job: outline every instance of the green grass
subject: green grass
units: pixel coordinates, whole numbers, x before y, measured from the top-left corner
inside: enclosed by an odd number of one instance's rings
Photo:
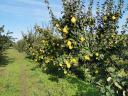
[[[16,59],[14,52],[16,51],[13,50],[9,50],[5,53],[8,53],[5,55],[8,55],[8,59],[11,59],[9,60],[5,60],[8,61],[8,65],[3,66],[5,67],[4,70],[3,74],[0,79],[0,96],[18,96],[20,94],[19,91],[19,83],[18,85],[19,81],[18,83],[19,79],[18,77],[19,75],[19,68],[20,68],[18,63],[17,65],[17,62],[13,59]],[[1,63],[4,65],[3,63],[5,62],[5,61]]]
[[[81,96],[96,96],[95,92],[96,94],[96,92],[92,87],[91,85],[86,83],[82,81],[77,79],[78,78],[73,77],[69,77],[64,79],[63,78],[59,78],[57,81],[56,78],[50,75],[48,75],[44,73],[41,72],[41,70],[37,69],[33,71],[31,71],[30,79],[31,78],[30,82],[31,82],[30,86],[31,90],[31,96],[43,96],[41,95],[46,96],[75,96],[77,94],[85,94]]]
[[[18,53],[16,50],[12,49],[10,49],[5,52],[8,54],[4,54],[8,57],[8,64],[5,64],[5,66],[1,66],[0,64],[0,69],[4,69],[3,75],[0,78],[0,96],[19,96],[24,94],[28,94],[25,96],[99,96],[96,90],[93,86],[76,78],[77,77],[71,77],[61,78],[57,79],[57,78],[53,76],[42,72],[40,68],[35,68],[36,66],[36,64],[32,61],[24,57],[26,56],[22,53]],[[22,92],[23,88],[25,88],[24,91],[23,90]],[[23,74],[21,73],[22,71],[23,73]],[[2,65],[4,65],[3,63]]]

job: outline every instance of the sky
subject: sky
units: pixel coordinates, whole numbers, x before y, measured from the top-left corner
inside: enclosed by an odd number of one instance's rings
[[[26,33],[27,31],[28,30],[32,28],[35,24],[41,25],[45,25],[44,26],[48,24],[50,20],[49,17],[48,11],[46,5],[44,4],[44,0],[0,0],[0,26],[5,25],[5,30],[8,31],[8,30],[14,33],[11,35],[18,40],[22,38],[22,36],[21,32],[22,32]],[[60,16],[62,8],[60,0],[48,0],[50,1],[50,5],[53,9],[54,13],[56,16]],[[125,0],[125,2],[128,2],[128,0]],[[124,21],[122,20],[120,23],[121,23]],[[86,2],[89,0],[85,0]]]
[[[49,16],[47,8],[45,4],[44,5],[44,0],[0,0],[0,26],[5,25],[5,30],[8,31],[8,30],[14,33],[12,34],[15,39],[16,37],[18,41],[22,36],[21,32],[27,32],[27,30],[32,28],[35,24],[42,25],[47,25],[49,21]],[[50,4],[53,9],[53,10],[55,14],[55,15],[59,16],[61,8],[60,0],[50,0]]]

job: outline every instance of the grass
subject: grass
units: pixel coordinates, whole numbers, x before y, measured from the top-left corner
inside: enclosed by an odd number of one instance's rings
[[[13,59],[17,59],[15,57],[16,54],[14,54],[14,50],[8,50],[6,53],[6,55],[9,55],[5,57],[9,58],[6,60],[4,58],[3,63],[2,61],[0,65],[5,65],[4,66],[4,70],[2,71],[5,71],[1,74],[3,74],[0,79],[0,96],[18,96],[20,94],[19,91],[19,83],[18,85],[19,81],[18,83],[19,79],[18,77],[19,73],[19,68],[20,68],[16,61]],[[8,66],[7,64],[8,61]],[[1,66],[0,67],[1,70]]]
[[[26,56],[22,53],[20,53],[13,49],[8,49],[10,50],[7,50],[5,55],[7,59],[4,66],[4,62],[3,61],[0,65],[0,71],[2,68],[2,72],[4,72],[0,74],[0,96],[99,96],[95,88],[91,85],[78,79],[75,77],[60,78],[58,79],[55,77],[51,75],[44,73],[39,69],[41,68],[35,68],[36,66],[36,64],[32,61],[24,57]]]

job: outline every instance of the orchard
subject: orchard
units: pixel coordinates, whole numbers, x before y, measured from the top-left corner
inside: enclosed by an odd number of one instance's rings
[[[5,26],[0,27],[0,58],[1,56],[5,50],[11,46],[12,44],[12,40],[11,42],[12,37],[10,36],[9,36],[11,32],[6,32],[5,34],[4,27]]]
[[[57,76],[59,78],[63,78],[66,76],[70,76],[75,75],[80,79],[95,85],[100,92],[101,96],[128,96],[128,51],[127,53],[128,47],[128,18],[125,18],[125,24],[122,26],[120,26],[119,22],[122,18],[127,8],[124,8],[124,0],[118,0],[116,3],[115,0],[104,0],[104,3],[102,5],[98,2],[95,4],[93,0],[89,0],[89,4],[85,12],[85,8],[86,4],[83,2],[84,0],[61,0],[63,7],[62,15],[59,19],[55,16],[49,3],[50,0],[45,0],[46,7],[48,8],[49,14],[51,18],[52,27],[43,28],[40,26],[36,25],[33,27],[34,31],[27,34],[23,35],[24,38],[17,43],[18,49],[21,51],[25,51],[29,57],[29,58],[33,59],[44,72]],[[92,13],[94,5],[96,6],[96,13]]]

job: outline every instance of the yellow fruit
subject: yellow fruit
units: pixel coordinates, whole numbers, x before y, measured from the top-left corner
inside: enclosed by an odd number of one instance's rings
[[[67,66],[68,69],[69,67],[70,69],[71,65],[68,61],[65,61],[65,63]]]
[[[58,65],[62,67],[62,64],[60,64]]]
[[[69,46],[69,49],[73,49],[73,46]]]
[[[97,51],[95,54],[98,58],[99,54]]]
[[[85,55],[84,58],[86,61],[90,61],[91,60],[89,55]]]
[[[103,16],[103,20],[106,21],[107,21],[107,16]]]
[[[85,39],[86,38],[82,37],[80,39],[81,42],[85,41]]]
[[[49,62],[48,58],[47,60],[46,58],[45,63],[48,64]]]
[[[68,27],[66,25],[63,29],[63,33],[66,34],[68,33]]]
[[[68,43],[65,45],[70,46],[71,46],[72,42],[70,40],[66,42]]]
[[[71,63],[77,63],[77,60],[74,58],[72,58],[71,61]]]
[[[67,74],[67,72],[68,71],[64,70],[64,74]]]
[[[78,66],[78,60],[76,58],[72,58],[70,62],[72,62],[70,63],[74,65],[72,66]]]
[[[69,49],[73,49],[72,42],[69,40],[68,40],[66,45]]]
[[[112,16],[112,20],[115,20],[117,18],[114,16]]]
[[[76,23],[76,18],[73,16],[71,19],[72,24],[73,23]]]
[[[35,55],[35,53],[32,53],[32,55]]]

